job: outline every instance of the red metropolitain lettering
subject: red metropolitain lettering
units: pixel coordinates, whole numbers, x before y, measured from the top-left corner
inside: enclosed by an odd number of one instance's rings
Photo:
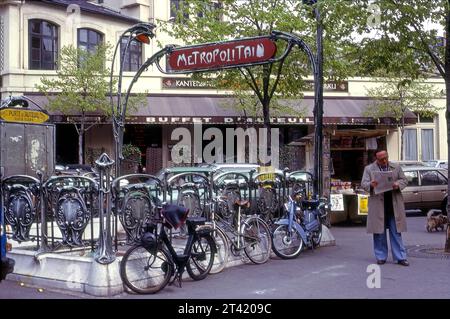
[[[191,71],[207,69],[218,69],[246,64],[257,63],[263,63],[267,62],[274,57],[277,49],[275,42],[269,37],[260,37],[258,38],[244,39],[218,43],[213,43],[191,47],[175,48],[168,56],[168,70],[175,71]]]

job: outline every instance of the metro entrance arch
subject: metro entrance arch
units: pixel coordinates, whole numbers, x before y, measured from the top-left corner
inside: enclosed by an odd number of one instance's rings
[[[314,80],[314,122],[315,126],[314,143],[314,194],[318,199],[322,194],[322,160],[321,151],[322,135],[323,101],[320,101],[320,82],[318,61],[308,45],[297,35],[280,31],[272,31],[270,35],[266,36],[238,39],[227,41],[179,47],[174,45],[168,45],[146,60],[136,73],[128,87],[123,103],[119,97],[117,111],[113,113],[113,126],[115,142],[115,154],[116,176],[120,176],[120,160],[123,159],[122,152],[124,124],[129,97],[134,84],[148,67],[155,64],[160,72],[167,74],[184,74],[196,72],[207,72],[248,67],[279,62],[285,59],[293,48],[297,46],[307,55],[312,68]],[[276,57],[277,49],[276,42],[280,40],[288,44],[280,55]],[[161,67],[160,60],[166,56],[166,68]]]

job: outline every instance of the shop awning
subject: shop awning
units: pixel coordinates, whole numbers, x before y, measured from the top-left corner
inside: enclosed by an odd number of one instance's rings
[[[172,95],[152,95],[147,97],[147,103],[141,106],[127,118],[127,123],[144,124],[190,124],[194,123],[215,124],[240,124],[247,123],[251,124],[264,122],[262,117],[245,116],[244,112],[232,108],[233,98],[220,96]],[[324,97],[324,124],[349,125],[397,125],[395,119],[389,117],[378,119],[366,116],[365,112],[371,104],[371,100],[364,98],[340,97]],[[297,112],[303,112],[303,116],[287,114],[272,117],[271,122],[276,125],[290,124],[313,125],[314,121],[313,113],[314,101],[312,97],[307,97],[302,100],[284,100],[280,102],[290,106]],[[64,116],[57,112],[50,112],[56,122],[67,122],[71,116]],[[40,95],[30,95],[36,102],[45,107],[47,103],[47,97]],[[406,124],[414,124],[417,120],[416,115],[408,110],[405,120]],[[89,114],[95,118],[101,116],[98,114]]]
[[[168,124],[200,122],[205,123],[223,124],[232,123],[262,123],[262,117],[246,117],[243,111],[238,111],[232,108],[233,98],[217,97],[191,96],[149,96],[147,99],[148,103],[137,110],[129,120],[134,121],[145,118],[147,122]],[[327,98],[324,99],[324,124],[344,124],[353,125],[370,124],[397,125],[396,121],[392,118],[383,118],[379,120],[366,116],[365,112],[372,102],[368,99],[344,98]],[[314,102],[314,98],[306,98],[302,100],[285,100],[280,102],[288,105],[298,112],[302,112],[305,116],[287,114],[282,116],[275,116],[270,120],[274,124],[306,124],[313,125],[314,121],[313,114]],[[416,123],[416,117],[414,113],[408,112],[406,119],[406,124],[411,124]]]

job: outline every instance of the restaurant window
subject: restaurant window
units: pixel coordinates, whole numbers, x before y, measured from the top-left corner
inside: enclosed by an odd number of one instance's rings
[[[85,28],[80,28],[82,29],[78,29],[78,35],[77,33],[78,43],[78,48],[85,50],[91,53],[94,53],[99,44],[103,43],[103,38],[102,34],[94,30]]]
[[[184,1],[185,0],[171,0],[170,3],[170,19],[175,20],[177,17],[178,10],[179,11],[183,9]],[[183,16],[183,20],[187,20],[189,19],[189,15],[188,13],[184,13]]]
[[[211,1],[205,0],[202,7],[203,7],[203,10],[199,11],[197,15],[197,17],[202,18],[207,14],[214,14],[216,19],[216,20],[220,21],[220,17],[221,18],[219,9],[221,8],[221,3],[218,1]]]
[[[421,129],[421,134],[422,158],[420,158],[424,161],[426,160],[430,160],[434,159],[434,133],[433,129]]]
[[[57,69],[58,39],[58,30],[56,25],[44,20],[34,19],[29,20],[29,68],[36,70],[53,70]]]
[[[404,159],[407,160],[417,160],[418,158],[417,153],[417,130],[415,129],[405,129],[404,132],[403,136],[404,144]]]
[[[137,71],[142,64],[142,43],[138,42],[133,39],[130,43],[124,58],[124,64],[123,71]],[[123,37],[121,41],[121,58],[128,42],[129,37]]]

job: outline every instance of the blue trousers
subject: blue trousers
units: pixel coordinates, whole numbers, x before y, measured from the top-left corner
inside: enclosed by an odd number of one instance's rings
[[[401,233],[398,233],[396,228],[395,217],[392,215],[388,217],[387,225],[389,229],[390,241],[392,255],[395,262],[401,260],[407,260],[406,250],[403,243]],[[374,249],[374,253],[377,260],[386,260],[388,256],[387,231],[385,227],[384,233],[380,234],[373,234]]]

